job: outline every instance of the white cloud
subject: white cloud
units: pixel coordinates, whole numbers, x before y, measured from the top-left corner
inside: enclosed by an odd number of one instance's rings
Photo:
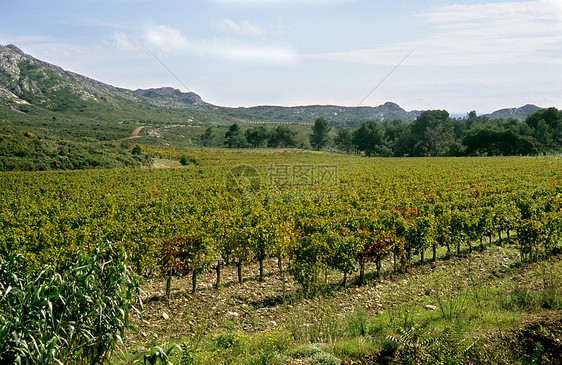
[[[183,36],[180,30],[164,25],[158,25],[160,26],[152,27],[148,28],[145,35],[148,43],[165,51],[168,51],[172,49],[184,49],[188,47],[188,43],[187,39]]]
[[[419,15],[429,25],[435,25],[437,33],[431,37],[420,41],[421,45],[434,53],[437,57],[446,56],[442,62],[449,64],[486,64],[524,62],[539,63],[562,63],[562,26],[559,9],[555,6],[555,2],[546,0],[535,1],[475,4],[450,5]]]
[[[520,22],[526,23],[530,22],[537,23],[545,21],[558,21],[561,17],[560,11],[562,7],[560,0],[536,0],[532,1],[515,2],[517,1],[498,3],[470,4],[457,4],[449,5],[418,15],[432,22],[475,22],[480,22],[504,20],[511,23]]]
[[[97,76],[90,71],[95,68],[97,64],[103,63],[106,60],[111,58],[113,54],[103,47],[98,45],[79,45],[67,43],[63,43],[37,42],[39,43],[30,44],[23,46],[23,51],[41,60],[54,64],[67,70],[91,77],[95,78]]]
[[[309,3],[316,4],[337,3],[341,3],[352,2],[356,0],[213,0],[216,2],[224,4],[233,5],[239,5],[256,4],[260,5],[275,4],[285,5],[286,4],[296,4],[301,5]]]
[[[276,46],[248,45],[249,44],[215,44],[202,47],[203,52],[208,52],[213,56],[231,61],[242,62],[264,63],[285,64],[295,64],[298,60],[298,56],[290,47]]]
[[[293,64],[297,62],[298,54],[290,47],[261,42],[251,43],[236,42],[228,38],[211,41],[202,40],[188,42],[179,30],[163,25],[148,28],[144,35],[133,35],[122,32],[116,32],[110,40],[103,42],[107,45],[114,47],[123,52],[135,52],[146,53],[148,45],[148,52],[166,53],[173,50],[184,51],[197,54],[203,57],[212,57],[228,61],[241,62],[279,64]],[[220,26],[229,28],[241,33],[245,32],[257,35],[261,33],[258,29],[254,29],[246,24],[227,21],[222,21]]]
[[[0,43],[5,45],[12,44],[19,46],[31,43],[32,44],[38,43],[55,42],[60,41],[56,38],[51,36],[37,35],[23,35],[4,34],[0,34]]]
[[[114,35],[112,44],[119,49],[119,50],[127,52],[134,51],[138,49],[138,42],[135,40],[131,39],[128,35],[123,32],[116,32]]]
[[[247,21],[237,22],[230,19],[222,19],[222,20],[215,22],[214,26],[220,30],[226,32],[238,34],[253,37],[264,38],[268,35],[267,31],[260,27],[259,25],[253,24]]]
[[[466,4],[450,5],[422,13],[418,16],[427,35],[423,38],[391,45],[382,45],[378,47],[316,54],[307,57],[367,64],[395,64],[412,49],[416,49],[413,55],[407,60],[407,64],[428,65],[466,65],[516,63],[520,62],[562,64],[562,38],[561,5],[559,0],[539,0],[535,1],[480,4]]]

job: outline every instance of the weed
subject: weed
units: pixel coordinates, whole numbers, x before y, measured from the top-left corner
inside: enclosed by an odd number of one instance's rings
[[[539,307],[539,297],[536,292],[531,291],[529,288],[523,287],[517,283],[507,295],[500,296],[500,304],[502,308],[513,311],[521,310],[524,311],[532,311]]]
[[[235,343],[235,334],[231,333],[220,333],[218,334],[213,336],[213,343],[215,348],[221,350],[227,349],[233,347]]]
[[[542,347],[541,343],[537,343],[535,347],[535,349],[532,355],[524,355],[521,359],[520,361],[521,365],[529,365],[540,364],[541,362]]]
[[[449,298],[445,298],[441,295],[438,294],[434,296],[438,305],[439,312],[444,319],[451,320],[457,319],[466,312],[467,308],[468,296],[461,294],[455,297],[448,295],[446,296]]]
[[[470,341],[465,337],[463,332],[459,326],[454,328],[448,327],[443,330],[443,331],[432,343],[429,351],[435,363],[444,364],[464,364],[470,356],[472,349],[476,343]]]
[[[358,304],[353,312],[347,314],[347,320],[348,334],[351,338],[358,336],[365,336],[367,333],[367,319],[365,310]]]
[[[331,352],[337,356],[345,356],[349,357],[360,358],[367,354],[371,353],[376,351],[377,347],[369,338],[363,337],[357,337],[355,338],[336,342],[330,345]]]
[[[341,364],[341,360],[340,360],[333,355],[327,352],[327,345],[319,343],[309,344],[301,345],[289,351],[287,354],[290,358],[306,360],[308,364],[324,364],[328,365],[333,364]]]
[[[476,342],[472,342],[468,341],[460,327],[450,328],[445,328],[439,335],[435,336],[431,334],[426,326],[415,325],[408,329],[404,329],[400,327],[395,328],[396,336],[388,336],[388,339],[398,344],[398,351],[395,352],[395,357],[394,362],[400,364],[424,364],[428,363],[443,364],[464,364],[469,357],[472,349]]]
[[[549,262],[542,265],[541,273],[543,285],[540,297],[540,303],[542,308],[553,310],[558,310],[562,309],[562,273],[559,271],[555,271],[553,263]]]
[[[429,359],[428,346],[433,342],[433,338],[424,338],[426,335],[426,329],[418,325],[415,325],[407,329],[398,326],[395,328],[396,336],[389,335],[388,339],[398,344],[399,348],[396,354],[396,362],[400,364],[421,364],[426,363]]]
[[[224,330],[231,331],[235,329],[236,327],[236,320],[234,319],[226,319],[221,323],[220,327]]]
[[[290,317],[287,323],[287,328],[297,342],[310,342],[314,343],[319,342],[332,342],[336,339],[342,337],[342,327],[340,321],[337,319],[335,314],[328,310],[326,310],[315,315],[304,312],[295,313],[295,316]]]
[[[339,365],[341,364],[341,360],[334,356],[334,355],[324,352],[319,352],[315,354],[308,360],[308,364],[313,365]]]
[[[309,358],[318,353],[323,352],[326,348],[326,344],[305,344],[297,347],[289,351],[288,351],[287,355],[291,357],[300,359]]]
[[[174,351],[179,349],[178,345],[174,344],[169,345],[167,344],[157,345],[153,344],[153,345],[148,353],[144,354],[142,362],[139,360],[135,360],[132,364],[154,365],[158,364],[162,364],[166,365],[171,364],[170,360]]]

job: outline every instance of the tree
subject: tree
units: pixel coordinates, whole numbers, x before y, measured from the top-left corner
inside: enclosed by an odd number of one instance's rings
[[[221,268],[224,264],[228,264],[233,253],[236,242],[231,238],[231,231],[236,223],[234,221],[232,217],[235,213],[224,211],[218,211],[209,221],[208,228],[211,236],[215,241],[214,247],[216,256],[216,264],[215,268],[216,272],[216,281],[215,288],[218,289],[222,286],[221,279]]]
[[[353,135],[349,129],[347,128],[342,128],[338,130],[338,133],[334,140],[334,141],[338,148],[348,153],[354,148],[353,143]]]
[[[551,108],[539,110],[527,117],[525,121],[533,130],[533,134],[538,141],[542,143],[545,148],[558,150],[562,149],[562,112],[553,107]]]
[[[359,284],[362,285],[364,282],[364,274],[365,264],[368,262],[375,262],[378,277],[380,278],[381,266],[382,260],[390,254],[396,242],[398,242],[399,238],[390,233],[378,230],[373,231],[362,223],[357,230],[357,234],[360,239],[360,249],[356,252],[357,258],[360,268]]]
[[[412,248],[416,251],[414,252],[420,254],[420,262],[424,262],[424,251],[429,247],[432,242],[433,238],[433,232],[434,228],[433,226],[433,222],[430,216],[417,216],[411,221],[407,228],[406,233],[406,238],[408,245],[408,249],[409,253]]]
[[[268,132],[265,126],[259,126],[257,127],[251,128],[247,130],[246,129],[245,136],[247,141],[253,148],[257,148],[263,145],[266,140],[267,142],[268,136]]]
[[[297,132],[293,128],[284,125],[280,125],[271,133],[268,144],[269,147],[296,147],[297,142],[296,140]]]
[[[442,156],[448,153],[450,144],[452,144],[454,135],[452,129],[448,112],[444,110],[429,110],[421,113],[411,125],[411,131],[416,140],[414,148],[413,154],[419,156],[429,155],[432,156]]]
[[[140,155],[142,154],[142,150],[141,146],[137,144],[137,145],[134,146],[131,152],[134,155]]]
[[[312,146],[318,150],[318,151],[326,146],[329,142],[329,132],[331,129],[328,124],[328,122],[323,118],[317,118],[314,123],[312,130],[312,134],[310,136],[310,142]]]
[[[517,228],[519,247],[521,254],[521,261],[532,261],[538,257],[538,251],[540,243],[544,241],[544,225],[542,221],[534,219],[522,219]]]
[[[238,125],[235,123],[230,126],[228,130],[225,134],[225,145],[229,148],[243,148],[247,146],[247,142]]]
[[[358,151],[363,151],[367,156],[384,155],[391,155],[391,152],[386,143],[384,131],[383,127],[375,121],[362,122],[362,126],[353,133],[353,143],[356,147]]]
[[[201,135],[201,143],[203,147],[207,147],[211,146],[214,139],[214,132],[212,127],[208,127],[205,131],[204,134]]]
[[[388,145],[388,148],[392,151],[392,155],[397,155],[397,153],[405,135],[409,134],[408,129],[409,124],[399,119],[397,119],[390,121],[385,121],[381,124],[384,129],[384,135]]]
[[[238,279],[239,284],[242,284],[243,280],[242,267],[244,261],[249,261],[251,254],[251,248],[253,227],[242,225],[240,226],[233,226],[229,232],[229,236],[232,241],[233,252],[232,253],[236,260]]]
[[[295,280],[301,284],[304,296],[311,297],[316,293],[317,277],[319,271],[323,264],[322,259],[324,248],[325,236],[320,232],[314,232],[314,233],[302,235],[296,241],[290,248],[290,252],[291,260],[289,266],[289,271]]]

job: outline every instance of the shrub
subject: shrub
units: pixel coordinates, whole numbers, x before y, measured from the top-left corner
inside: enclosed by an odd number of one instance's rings
[[[180,161],[179,161],[181,165],[185,166],[189,164],[189,157],[188,159],[187,155],[183,154],[180,159]]]
[[[329,353],[324,350],[328,347],[325,344],[317,343],[315,344],[307,344],[299,346],[288,352],[288,355],[293,358],[302,359],[306,360],[306,364],[315,364],[337,365],[341,364],[341,360]]]
[[[325,352],[319,352],[315,354],[308,360],[308,364],[313,365],[339,365],[343,362],[339,359],[333,355]]]
[[[400,364],[464,364],[468,361],[473,347],[476,343],[465,337],[464,333],[460,327],[447,327],[441,333],[436,335],[429,332],[426,326],[415,325],[407,329],[395,327],[396,336],[388,336],[389,340],[398,344],[397,351],[394,352],[394,358],[393,363]]]
[[[191,165],[195,165],[197,164],[197,160],[193,157],[189,157],[185,154],[182,154],[182,155],[179,161],[182,166]]]
[[[302,359],[311,357],[320,352],[323,352],[326,347],[324,344],[305,344],[297,347],[288,352],[288,355],[294,358]]]

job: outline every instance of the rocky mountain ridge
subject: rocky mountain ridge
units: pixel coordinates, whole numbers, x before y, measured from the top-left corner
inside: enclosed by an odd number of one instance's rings
[[[204,102],[200,96],[193,92],[184,92],[170,87],[130,90],[113,86],[70,71],[65,70],[60,67],[37,59],[25,53],[15,45],[0,46],[0,107],[6,106],[13,112],[26,113],[25,105],[32,105],[49,110],[73,112],[93,109],[99,113],[111,113],[116,109],[125,108],[141,110],[147,106],[154,107],[152,115],[158,114],[158,108],[174,109],[181,113],[195,113],[202,124],[212,119],[216,123],[226,124],[234,122],[251,123],[312,123],[316,118],[323,117],[335,125],[358,127],[363,121],[371,120],[381,121],[399,119],[411,123],[422,111],[407,111],[391,101],[376,107],[361,106],[351,107],[331,105],[314,105],[289,107],[273,106],[262,106],[233,108],[217,106]],[[520,119],[541,108],[528,105],[521,108],[505,109],[488,115],[492,118],[499,117],[513,117]],[[189,115],[186,119],[193,120]]]

